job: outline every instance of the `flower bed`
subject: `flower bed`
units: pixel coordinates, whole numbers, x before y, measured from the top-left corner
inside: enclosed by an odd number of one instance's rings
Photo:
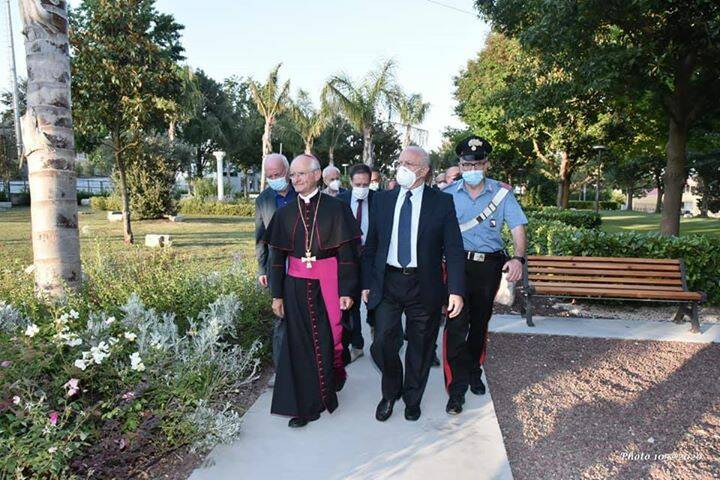
[[[34,300],[31,281],[14,265],[0,273],[0,436],[0,478],[41,478],[100,477],[129,478],[137,463],[182,447],[201,452],[220,442],[230,441],[239,434],[241,412],[232,400],[257,377],[271,327],[265,295],[257,289],[249,264],[208,272],[203,267],[166,253],[85,261],[88,278],[85,288],[62,304],[49,307]]]

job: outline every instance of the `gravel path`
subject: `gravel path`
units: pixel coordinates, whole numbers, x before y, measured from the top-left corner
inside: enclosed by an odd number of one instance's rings
[[[488,381],[513,473],[515,479],[693,479],[720,478],[720,383],[717,378],[720,361],[720,345],[597,339],[571,337],[491,333],[487,366]]]

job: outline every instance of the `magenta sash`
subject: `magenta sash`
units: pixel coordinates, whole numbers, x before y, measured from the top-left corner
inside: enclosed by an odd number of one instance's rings
[[[337,259],[333,257],[312,261],[312,268],[307,268],[305,264],[297,257],[288,256],[288,275],[296,278],[311,279],[319,280],[321,292],[328,316],[333,337],[334,351],[334,357],[333,362],[335,375],[340,379],[345,379],[345,372],[343,358],[342,334],[343,328],[341,324],[342,313],[340,308]]]

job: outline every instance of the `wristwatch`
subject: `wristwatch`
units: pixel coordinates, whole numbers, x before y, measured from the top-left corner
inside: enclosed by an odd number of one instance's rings
[[[524,265],[526,262],[526,258],[522,256],[514,256],[510,259],[513,260],[517,260],[522,264]]]

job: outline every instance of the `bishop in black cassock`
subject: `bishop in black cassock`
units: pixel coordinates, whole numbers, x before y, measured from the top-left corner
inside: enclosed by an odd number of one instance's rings
[[[281,346],[274,387],[271,413],[292,417],[288,426],[300,427],[318,418],[322,411],[334,412],[338,405],[337,393],[344,384],[346,377],[342,355],[342,311],[350,308],[359,288],[359,240],[361,233],[348,206],[336,198],[321,193],[317,187],[320,176],[320,165],[316,158],[302,154],[292,162],[290,175],[298,195],[296,201],[283,207],[276,212],[268,226],[264,239],[269,247],[270,263],[269,282],[273,299],[273,310],[286,322],[286,336]]]

